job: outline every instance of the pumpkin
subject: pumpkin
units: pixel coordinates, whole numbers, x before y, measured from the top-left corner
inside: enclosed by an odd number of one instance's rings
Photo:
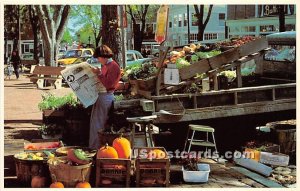
[[[159,149],[154,149],[152,150],[148,153],[148,157],[146,158],[157,159],[162,159],[166,158],[166,153],[163,151]]]
[[[64,188],[64,185],[60,182],[53,182],[50,186],[50,188]]]
[[[130,157],[131,153],[131,145],[128,139],[127,139],[123,137],[122,138],[122,133],[119,138],[114,139],[113,143],[113,147],[114,147],[118,154],[118,158],[122,158],[127,159]]]
[[[76,184],[76,188],[91,188],[91,186],[89,182],[80,182]]]
[[[46,183],[46,177],[37,176],[33,176],[31,182],[31,187],[34,188],[40,188],[45,187]]]
[[[107,143],[106,145],[102,147],[98,150],[97,157],[98,158],[112,158],[116,159],[118,158],[118,154],[116,150],[114,150],[116,149],[110,146],[109,147]]]

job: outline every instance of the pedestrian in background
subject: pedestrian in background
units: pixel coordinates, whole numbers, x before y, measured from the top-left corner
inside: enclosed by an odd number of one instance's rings
[[[19,54],[17,50],[14,50],[12,53],[10,61],[12,63],[17,80],[19,77],[19,66],[21,62],[21,60]]]
[[[101,64],[101,69],[97,67],[98,68],[92,68],[92,70],[98,77],[98,78],[106,89],[106,92],[99,92],[97,100],[93,106],[91,116],[90,123],[89,146],[92,149],[99,149],[101,145],[99,140],[98,131],[104,131],[108,126],[109,112],[112,108],[114,97],[114,92],[118,85],[121,75],[120,67],[118,63],[112,59],[113,55],[112,50],[108,46],[104,45],[100,45],[100,46],[96,48],[93,57],[98,59]]]

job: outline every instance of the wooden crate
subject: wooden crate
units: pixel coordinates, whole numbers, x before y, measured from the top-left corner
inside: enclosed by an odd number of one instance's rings
[[[96,187],[129,187],[130,185],[130,181],[131,163],[131,159],[115,159],[97,158],[96,161],[96,184],[95,182]],[[105,184],[104,181],[111,181],[111,183],[109,184]]]
[[[141,148],[136,148],[133,150],[137,153],[134,153],[135,157],[136,175],[136,186],[139,187],[168,187],[170,183],[169,181],[170,179],[170,160],[168,156],[166,158],[162,159],[148,159],[145,154],[149,153],[151,149],[160,149],[164,151],[167,155],[167,153],[164,147],[152,147],[154,148],[146,147],[139,147]]]

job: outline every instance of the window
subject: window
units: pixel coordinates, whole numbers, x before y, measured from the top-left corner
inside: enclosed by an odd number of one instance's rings
[[[218,39],[218,37],[217,33],[205,33],[204,36],[204,40]]]
[[[256,27],[254,26],[249,26],[248,32],[255,32],[256,31]]]
[[[172,22],[169,22],[169,28],[172,28]]]
[[[219,26],[225,26],[225,13],[219,13]]]
[[[178,27],[182,27],[182,14],[179,14],[178,19]]]
[[[286,31],[295,31],[295,25],[293,24],[286,24],[285,27]]]
[[[194,33],[190,34],[190,40],[191,42],[195,42],[198,41],[197,38],[197,33]]]
[[[33,53],[33,44],[29,43],[24,43],[21,45],[21,49],[22,53]]]
[[[174,27],[177,27],[177,24],[178,20],[177,15],[174,15],[174,22],[173,23]]]
[[[255,32],[255,26],[245,26],[241,28],[242,32]]]
[[[276,28],[272,25],[263,25],[261,26],[260,27],[260,32],[265,32],[276,31]]]
[[[197,20],[198,20],[195,13],[193,13],[192,16],[192,26],[197,26],[198,25]]]
[[[185,13],[184,16],[184,26],[187,26],[188,21],[187,18],[187,13]]]

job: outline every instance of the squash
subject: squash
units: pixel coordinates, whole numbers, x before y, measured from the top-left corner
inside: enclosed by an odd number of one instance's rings
[[[33,176],[31,182],[31,187],[34,188],[41,188],[45,187],[46,183],[46,177],[38,176]]]
[[[64,185],[60,182],[53,182],[50,186],[50,188],[64,188]]]
[[[76,184],[76,188],[91,188],[91,186],[89,182],[80,182]]]
[[[98,150],[97,157],[98,158],[111,158],[118,159],[118,154],[116,150],[114,150],[116,149],[110,146],[108,146],[107,142],[106,145],[102,147]]]
[[[148,154],[148,157],[146,158],[155,159],[162,159],[166,158],[166,153],[163,151],[159,149],[155,149],[151,150]]]
[[[80,165],[87,164],[91,161],[87,160],[82,160],[78,158],[75,154],[75,150],[73,149],[69,149],[67,154],[67,158],[71,161],[79,164]]]
[[[121,136],[124,134],[121,134],[120,137],[117,138],[113,140],[113,146],[117,152],[118,154],[118,158],[121,158],[126,159],[130,158],[131,152],[131,145],[128,139],[127,139]]]

